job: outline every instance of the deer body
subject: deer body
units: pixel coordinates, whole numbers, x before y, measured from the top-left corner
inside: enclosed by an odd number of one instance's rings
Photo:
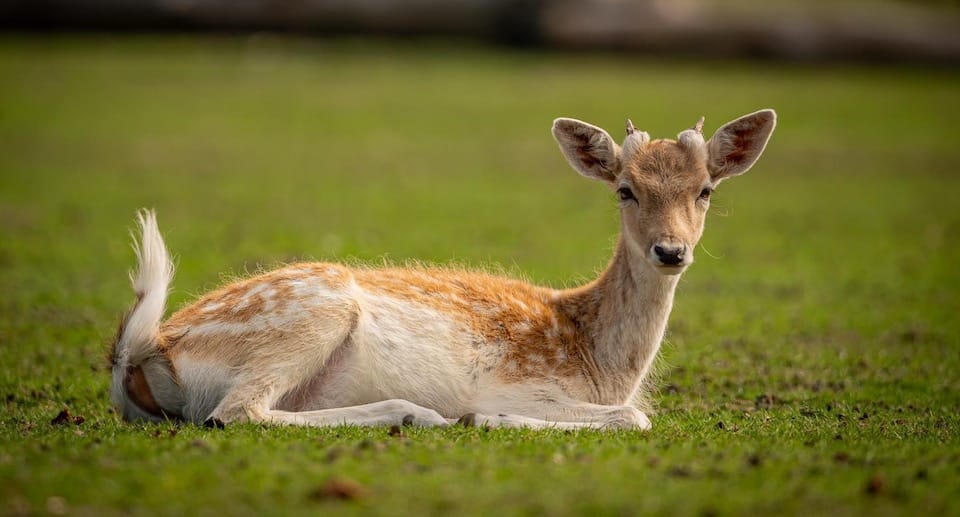
[[[705,204],[700,193],[726,177],[745,171],[761,153],[775,121],[773,111],[761,111],[728,124],[717,133],[733,143],[706,143],[685,131],[677,141],[653,141],[630,126],[623,150],[601,129],[570,119],[557,119],[553,131],[570,163],[582,174],[608,183],[621,197],[621,236],[609,266],[596,280],[578,288],[557,290],[477,272],[423,268],[353,268],[327,263],[297,264],[234,283],[207,294],[161,323],[172,267],[152,212],[140,213],[139,269],[132,279],[139,300],[121,326],[113,351],[113,400],[127,420],[177,418],[199,423],[249,421],[302,425],[395,424],[445,425],[458,419],[486,425],[540,427],[651,427],[646,415],[632,405],[662,341],[679,275],[692,260],[690,251],[702,232]]]

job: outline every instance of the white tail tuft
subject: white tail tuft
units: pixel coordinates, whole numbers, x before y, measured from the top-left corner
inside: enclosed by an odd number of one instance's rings
[[[168,290],[174,274],[174,268],[159,230],[155,212],[144,208],[137,213],[139,235],[132,231],[133,247],[138,260],[137,270],[130,272],[130,279],[138,300],[123,322],[112,351],[113,373],[112,394],[114,401],[126,417],[149,417],[146,413],[132,405],[123,382],[128,371],[132,367],[144,366],[159,354],[158,345],[158,332],[164,313]]]
[[[156,334],[163,316],[169,287],[174,273],[174,268],[159,230],[154,210],[141,209],[137,215],[140,238],[132,232],[134,242],[133,246],[138,262],[137,270],[130,273],[130,279],[138,301],[126,320],[124,327],[117,344],[117,362],[130,366],[138,365],[155,353]]]

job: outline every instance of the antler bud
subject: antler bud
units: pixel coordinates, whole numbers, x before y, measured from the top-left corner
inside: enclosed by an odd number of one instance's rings
[[[702,132],[705,119],[702,115],[695,125],[691,128],[683,131],[678,135],[677,142],[682,148],[705,157],[706,149],[705,142]]]
[[[705,121],[705,117],[701,116],[700,118],[693,128],[696,132],[702,135],[702,129]]]
[[[635,153],[651,139],[645,131],[640,131],[635,127],[630,119],[627,119],[626,124],[626,131],[627,135],[622,146],[623,151],[622,152],[623,156],[628,157],[632,156]]]

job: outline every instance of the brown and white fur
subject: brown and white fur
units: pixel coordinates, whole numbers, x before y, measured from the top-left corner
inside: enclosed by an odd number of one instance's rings
[[[300,263],[230,284],[207,294],[162,322],[173,267],[152,211],[139,213],[138,269],[131,276],[138,301],[122,323],[111,353],[113,401],[126,420],[180,419],[197,423],[255,422],[319,426],[400,424],[445,425],[459,420],[480,425],[541,428],[651,427],[647,416],[631,404],[650,369],[663,337],[678,279],[693,260],[693,250],[701,236],[712,189],[724,179],[746,172],[760,156],[775,126],[775,111],[762,110],[727,123],[706,143],[701,133],[703,120],[673,140],[652,140],[628,121],[626,141],[619,147],[605,130],[577,120],[561,118],[553,122],[553,133],[570,165],[580,174],[606,183],[620,199],[621,231],[613,258],[600,277],[578,288],[558,290],[476,272],[423,268],[352,268],[330,263]]]

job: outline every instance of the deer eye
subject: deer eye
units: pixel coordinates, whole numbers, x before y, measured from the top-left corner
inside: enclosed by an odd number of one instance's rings
[[[618,189],[617,193],[621,201],[636,200],[636,198],[630,188],[626,187],[622,187]]]
[[[706,187],[701,190],[698,199],[706,201],[707,199],[708,201],[712,192],[712,189]]]

